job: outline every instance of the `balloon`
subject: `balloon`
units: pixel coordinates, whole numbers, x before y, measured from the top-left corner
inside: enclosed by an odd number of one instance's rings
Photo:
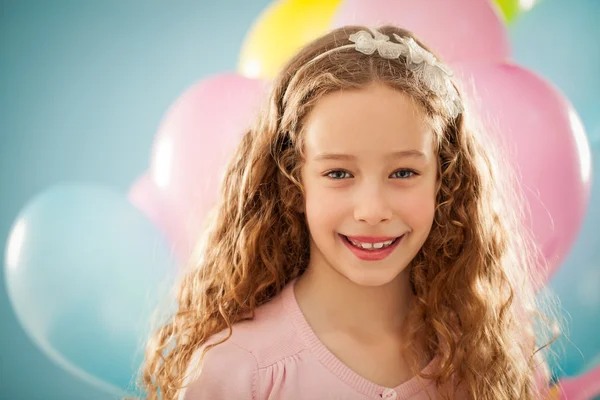
[[[562,390],[562,399],[567,400],[587,400],[592,399],[592,397],[600,396],[600,366],[581,376],[574,378],[566,378],[560,380],[560,387]]]
[[[375,26],[386,24],[394,24],[413,32],[447,61],[483,60],[494,61],[502,61],[510,56],[509,41],[504,26],[498,13],[489,1],[475,0],[456,0],[450,1],[428,0],[346,0],[335,15],[331,26],[336,27],[352,24]]]
[[[533,7],[539,0],[493,0],[498,6],[506,22],[511,23],[520,15],[522,11],[527,11]]]
[[[561,396],[560,389],[558,386],[552,386],[548,395],[544,400],[561,400]]]
[[[520,11],[519,6],[520,0],[494,0],[499,7],[502,15],[507,22],[512,22],[519,12]]]
[[[171,243],[175,241],[177,237],[179,226],[175,215],[164,203],[158,189],[147,172],[135,181],[129,190],[128,197],[129,201],[151,221],[152,221],[159,230],[164,233]]]
[[[600,25],[597,20],[600,15],[600,2],[595,0],[560,1],[555,0],[546,0],[516,19],[509,32],[516,62],[535,71],[553,83],[570,99],[585,125],[591,144],[600,143],[600,98],[598,94],[600,90],[600,47],[597,42],[600,37]]]
[[[341,0],[290,0],[274,2],[260,15],[247,35],[242,47],[239,63],[238,70],[244,77],[269,79],[274,77],[288,60],[303,46],[326,32],[332,17]]]
[[[556,375],[576,376],[586,370],[600,365],[600,342],[598,338],[598,329],[600,322],[600,237],[597,230],[600,225],[600,160],[600,144],[592,147],[593,171],[594,177],[589,205],[585,219],[571,252],[560,269],[549,283],[549,288],[560,298],[563,313],[568,319],[568,336],[561,336],[552,346],[555,352],[561,355],[559,365],[551,364],[552,369]],[[596,362],[591,364],[585,364],[591,360]]]
[[[531,214],[525,221],[532,231],[536,241],[549,265],[548,278],[557,269],[570,249],[582,222],[589,198],[591,166],[589,149],[584,130],[575,112],[564,97],[543,80],[532,73],[518,66],[509,64],[462,63],[455,66],[456,73],[461,79],[469,101],[477,112],[488,131],[497,136],[509,158],[507,162],[516,167]]]
[[[232,156],[241,139],[243,133],[247,130],[258,111],[261,100],[265,92],[265,82],[242,77],[236,74],[220,74],[201,81],[190,88],[171,106],[161,123],[156,136],[151,157],[150,175],[157,189],[160,200],[173,216],[174,247],[180,259],[186,259],[197,240],[204,218],[217,199],[218,189],[227,163]]]
[[[80,378],[117,395],[122,395],[130,385],[143,356],[143,344],[150,328],[150,315],[158,304],[162,291],[170,286],[175,268],[162,236],[149,221],[126,200],[125,196],[108,188],[91,185],[73,184],[56,186],[37,196],[26,205],[19,215],[11,231],[6,249],[5,270],[8,295],[20,323],[37,346],[56,363]]]

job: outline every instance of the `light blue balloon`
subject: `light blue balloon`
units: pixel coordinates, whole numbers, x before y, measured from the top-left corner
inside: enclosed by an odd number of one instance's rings
[[[57,186],[39,195],[24,207],[12,229],[5,253],[7,291],[19,321],[36,344],[59,365],[83,379],[116,395],[123,395],[131,385],[143,358],[143,346],[149,333],[152,312],[161,301],[170,308],[166,294],[173,282],[175,268],[173,258],[163,236],[121,193],[105,187],[72,184]]]
[[[550,366],[555,376],[576,376],[582,374],[595,366],[594,362],[600,362],[600,336],[598,332],[600,325],[600,236],[598,232],[600,225],[600,144],[592,148],[593,168],[593,178],[590,202],[584,222],[571,252],[549,283],[549,287],[560,299],[562,311],[566,319],[568,336],[563,335],[550,347],[560,356],[558,361],[550,362]]]
[[[581,117],[592,145],[600,142],[600,0],[544,0],[529,11],[521,14],[509,28],[514,59],[517,63],[530,68],[547,79],[559,88],[573,104]]]

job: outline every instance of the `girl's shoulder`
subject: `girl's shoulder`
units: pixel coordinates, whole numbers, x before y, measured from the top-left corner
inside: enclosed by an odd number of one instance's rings
[[[249,352],[230,341],[225,342],[209,349],[201,360],[201,355],[206,345],[219,340],[220,332],[194,353],[186,369],[183,386],[178,393],[177,400],[236,398],[255,398],[254,394],[257,383],[257,362],[254,356]],[[250,393],[252,397],[247,397]]]
[[[235,347],[252,355],[257,361],[259,367],[265,366],[278,361],[282,358],[290,356],[304,350],[306,346],[297,334],[290,310],[293,300],[292,286],[287,285],[282,292],[268,302],[258,307],[253,318],[240,321],[233,324],[231,337],[221,344],[208,351],[212,351],[218,346]],[[227,337],[230,329],[224,329],[211,337],[207,343],[215,343]]]
[[[267,353],[272,352],[274,348],[279,348],[284,349],[288,346],[292,346],[297,340],[292,320],[288,311],[289,294],[289,287],[286,287],[280,294],[266,303],[258,307],[253,318],[245,320],[235,323],[232,327],[232,335],[230,340],[240,347],[245,349],[261,359],[266,358]]]
[[[227,340],[208,349],[201,360],[202,353],[207,346],[220,342],[229,335],[229,329],[225,329],[213,335],[195,352],[188,366],[185,381],[188,388],[180,392],[179,400],[203,398],[244,398],[249,393],[255,393],[258,379],[258,371],[304,350],[305,346],[296,334],[292,322],[287,313],[284,293],[280,295],[256,309],[254,317],[233,324],[231,336]]]

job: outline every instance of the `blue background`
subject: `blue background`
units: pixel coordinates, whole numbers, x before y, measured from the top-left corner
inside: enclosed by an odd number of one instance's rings
[[[24,1],[0,1],[0,227],[1,259],[4,260],[4,247],[12,224],[25,203],[39,193],[59,183],[77,181],[111,185],[123,191],[148,168],[152,141],[159,122],[169,105],[191,84],[211,74],[236,69],[241,44],[254,19],[270,2],[266,0],[212,2],[208,1],[108,0],[97,1],[85,0]],[[6,293],[4,274],[0,274],[0,400],[104,400],[110,397],[58,367],[33,344],[18,323]]]

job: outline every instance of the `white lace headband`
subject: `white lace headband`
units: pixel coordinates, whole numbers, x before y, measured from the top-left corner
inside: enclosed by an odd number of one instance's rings
[[[423,48],[411,37],[406,38],[393,34],[398,43],[390,41],[389,36],[382,34],[373,28],[369,28],[372,34],[366,31],[362,30],[350,35],[349,40],[354,43],[337,47],[321,54],[311,60],[307,64],[322,58],[331,52],[346,48],[354,48],[361,53],[370,55],[377,51],[380,56],[387,59],[397,59],[404,55],[407,68],[411,70],[416,78],[431,91],[441,97],[444,101],[445,110],[452,118],[456,118],[463,110],[463,106],[458,94],[449,77],[453,75],[450,70],[436,59],[434,55]],[[287,90],[283,100],[287,103]],[[293,82],[297,77],[297,72],[292,80]],[[287,88],[292,86],[292,81]]]

